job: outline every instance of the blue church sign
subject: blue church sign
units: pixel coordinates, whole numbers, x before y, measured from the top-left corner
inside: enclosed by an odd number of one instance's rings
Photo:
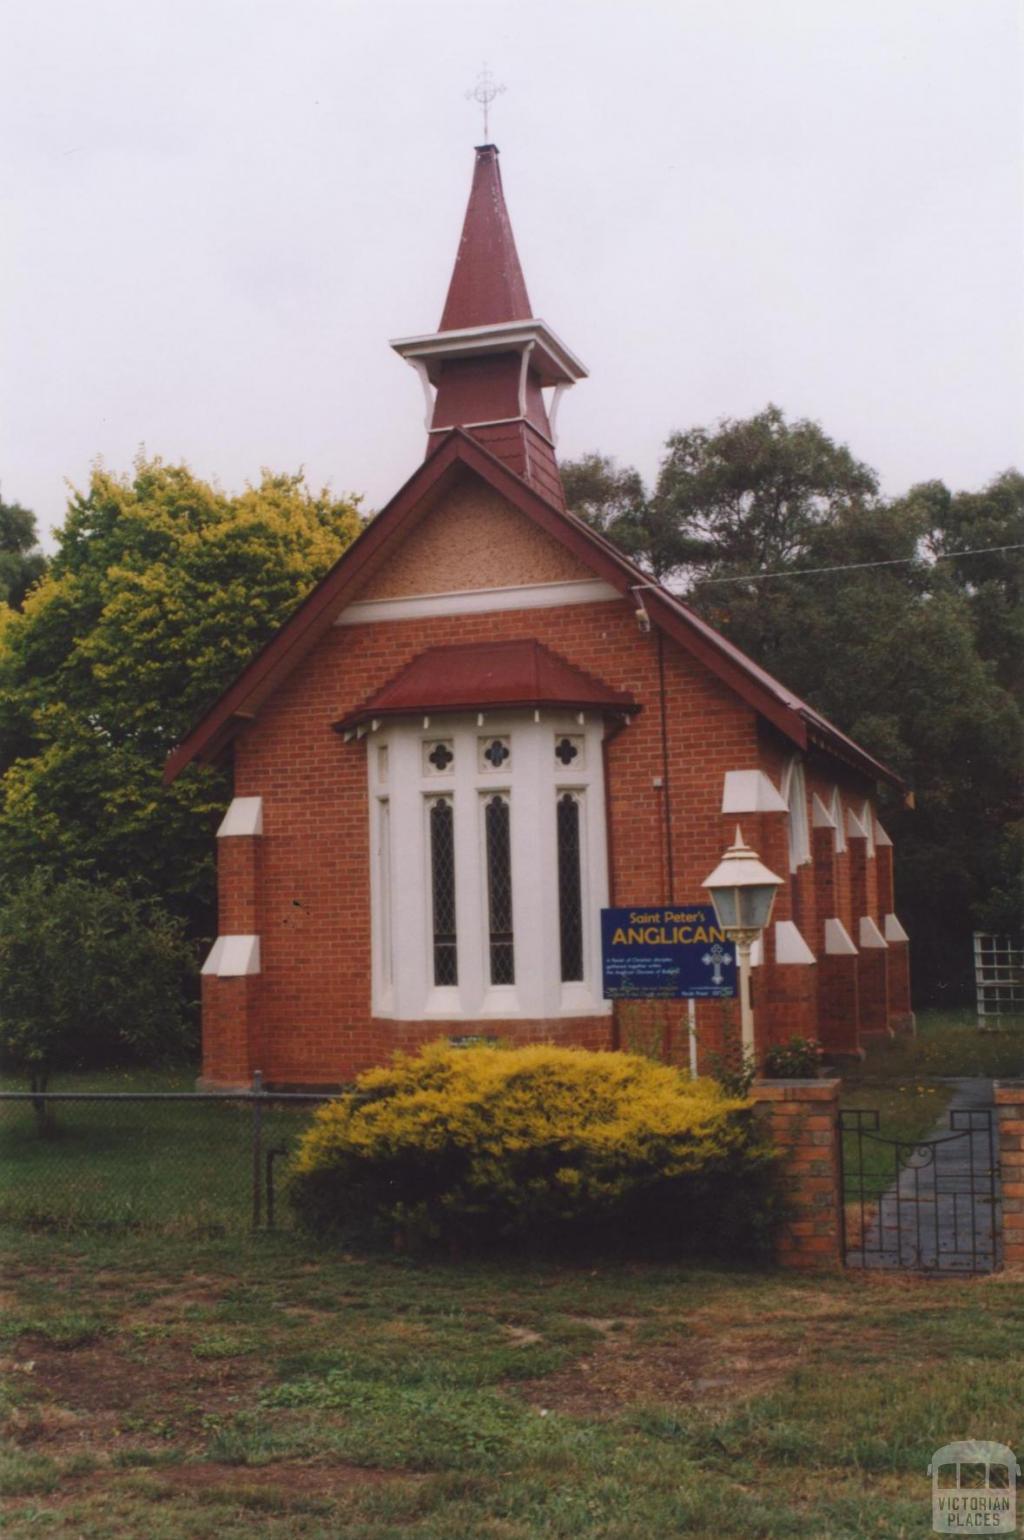
[[[664,999],[733,997],[736,993],[736,949],[719,928],[712,906],[639,907],[602,909],[603,996],[607,999],[657,998]]]

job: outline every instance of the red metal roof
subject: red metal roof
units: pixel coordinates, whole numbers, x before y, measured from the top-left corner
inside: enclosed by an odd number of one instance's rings
[[[535,640],[513,640],[487,644],[467,643],[432,647],[421,653],[357,709],[334,725],[341,732],[372,719],[412,714],[451,712],[492,708],[538,708],[595,709],[629,714],[641,709],[632,695],[612,688],[563,659]]]
[[[629,560],[601,534],[559,507],[492,455],[463,430],[454,428],[350,547],[282,627],[203,716],[168,758],[163,779],[171,783],[192,760],[216,761],[237,733],[249,726],[263,704],[297,666],[393,548],[463,475],[475,474],[635,603],[641,594],[653,622],[795,744],[805,750],[810,739],[869,778],[904,787],[900,778],[759,666]]]
[[[505,201],[496,145],[478,146],[470,195],[453,273],[439,328],[444,331],[531,318],[532,311]]]

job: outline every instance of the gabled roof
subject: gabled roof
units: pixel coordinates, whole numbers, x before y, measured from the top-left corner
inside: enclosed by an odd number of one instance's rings
[[[901,779],[787,689],[641,570],[606,539],[575,516],[560,509],[460,429],[453,429],[349,548],[291,616],[189,732],[168,759],[163,778],[170,783],[193,760],[216,761],[234,737],[253,720],[264,703],[334,623],[337,616],[415,524],[467,473],[477,476],[637,605],[646,609],[651,621],[802,750],[813,742],[868,777],[902,787]]]
[[[641,709],[632,694],[614,689],[560,657],[538,641],[526,639],[484,643],[461,643],[427,648],[365,702],[336,724],[336,730],[346,732],[369,720],[413,714],[499,708],[532,708],[595,709],[627,714]]]

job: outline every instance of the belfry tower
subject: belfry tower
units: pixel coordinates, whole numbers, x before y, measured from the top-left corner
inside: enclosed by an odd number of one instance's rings
[[[554,424],[561,391],[587,375],[587,370],[544,321],[533,316],[504,197],[496,145],[477,147],[472,185],[455,264],[438,332],[394,340],[392,348],[418,370],[427,396],[428,458],[452,428],[464,429],[556,507],[564,509],[564,497],[555,454]],[[553,387],[550,411],[543,390]]]

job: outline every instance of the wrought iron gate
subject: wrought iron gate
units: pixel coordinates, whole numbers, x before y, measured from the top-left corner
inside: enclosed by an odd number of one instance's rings
[[[968,1274],[991,1271],[1000,1264],[999,1182],[995,1116],[992,1108],[962,1108],[949,1111],[949,1133],[913,1143],[881,1136],[878,1111],[866,1109],[842,1110],[839,1117],[844,1255],[848,1267],[900,1269],[943,1274]]]

